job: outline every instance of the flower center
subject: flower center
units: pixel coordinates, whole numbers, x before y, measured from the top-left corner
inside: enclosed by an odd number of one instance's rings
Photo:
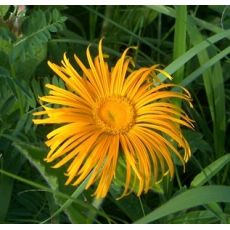
[[[130,101],[127,98],[123,97],[117,97],[113,96],[115,97],[109,97],[104,99],[97,102],[94,111],[94,118],[96,122],[96,124],[106,132],[110,133],[111,134],[115,134],[127,132],[133,125],[135,120],[135,113],[134,108]]]

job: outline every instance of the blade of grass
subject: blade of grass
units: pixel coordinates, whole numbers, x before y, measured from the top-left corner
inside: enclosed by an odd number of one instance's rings
[[[223,72],[221,63],[217,62],[213,67],[212,80],[212,85],[214,96],[214,108],[215,114],[214,129],[213,127],[214,133],[214,139],[215,149],[217,157],[218,157],[222,156],[225,152],[225,148],[226,132],[226,119],[227,121],[226,115],[225,94],[225,89]],[[221,179],[220,176],[219,179]]]
[[[230,30],[225,30],[206,39],[187,51],[187,52],[169,64],[164,70],[168,72],[170,74],[174,74],[174,72],[175,72],[192,58],[200,52],[206,48],[207,48],[213,44],[225,38],[230,37]],[[54,39],[49,42],[63,42],[76,43],[84,45],[88,45],[90,43],[83,40],[69,39]],[[120,56],[120,53],[116,52],[111,49],[107,48],[103,48],[106,49],[104,50],[116,56]],[[159,74],[160,79],[163,81],[166,79],[162,74]],[[97,44],[92,43],[92,46],[97,46]]]
[[[215,161],[213,162],[205,168],[196,176],[195,177],[191,183],[191,187],[198,187],[203,185],[207,182],[210,182],[210,179],[218,173],[224,166],[230,162],[230,154],[226,154]],[[226,219],[221,207],[221,206],[216,203],[209,203],[211,204],[207,204],[206,207],[208,209],[221,220],[222,223],[226,223]]]
[[[176,6],[176,19],[174,37],[173,57],[174,61],[175,60],[186,52],[186,34],[187,14],[187,6]],[[181,82],[184,76],[184,66],[183,66],[177,70],[174,74],[173,82],[176,83],[176,84]]]
[[[91,205],[84,202],[78,199],[74,199],[74,198],[64,193],[53,189],[46,186],[33,181],[27,179],[14,174],[4,170],[0,169],[0,174],[2,174],[6,176],[14,179],[23,183],[27,184],[31,186],[39,189],[57,196],[62,198],[66,200],[70,200],[74,203],[80,206],[89,210],[93,210],[108,220],[112,221],[105,213],[96,209]]]
[[[58,205],[57,205],[53,196],[51,195],[53,194],[47,193],[45,194],[46,198],[46,199],[48,202],[49,212],[51,216],[52,214],[53,213],[58,209]],[[50,223],[55,224],[59,224],[61,222],[60,219],[60,215],[58,215],[54,217],[50,220]]]
[[[147,45],[154,50],[155,50],[164,56],[167,56],[167,54],[163,52],[161,52],[163,51],[157,48],[159,47],[152,45],[154,44],[150,43],[141,37],[137,35],[133,32],[123,26],[119,24],[113,20],[109,18],[108,18],[104,15],[93,9],[92,7],[88,6],[81,6],[83,7],[90,11],[91,12],[95,13],[97,15],[105,20],[107,20],[107,22],[113,24],[115,26],[128,34],[137,39],[141,42]]]
[[[175,217],[176,216],[172,216],[167,222],[169,224],[206,224],[215,223],[219,220],[217,219],[216,219],[214,214],[208,210],[202,210],[198,211],[192,211],[185,213],[181,213]]]
[[[219,220],[220,221],[224,223],[226,222],[226,218],[220,205],[217,203],[211,202],[213,203],[210,203],[206,205],[204,205],[205,208],[213,213]],[[192,159],[200,170],[202,171],[204,170],[202,166],[198,160],[195,156],[192,156]],[[212,183],[209,181],[207,181],[211,183],[208,184],[210,184]]]
[[[12,197],[14,182],[14,180],[4,175],[0,175],[0,202],[1,206],[0,211],[0,222],[4,222],[7,216],[7,215]],[[13,173],[18,173],[25,162],[25,158],[21,157],[21,155],[14,150],[16,149],[12,149],[10,154],[3,155],[2,160],[0,158],[0,164],[1,162],[0,168],[3,170],[8,170],[12,172]],[[15,163],[14,167],[11,166]]]
[[[224,83],[221,66],[219,62],[215,62],[214,70],[208,69],[203,73],[203,80],[207,97],[208,102],[211,115],[213,123],[213,135],[215,151],[216,155],[219,156],[224,153],[225,133],[226,126],[225,103]],[[196,45],[203,41],[203,37],[199,31],[197,27],[192,20],[188,20],[188,32],[192,45]],[[203,50],[202,52],[198,53],[198,59],[202,67],[205,63],[209,61],[209,56],[207,51]]]
[[[221,32],[210,37],[204,40],[204,39],[199,43],[194,46],[194,47],[190,49],[184,54],[178,58],[174,61],[169,64],[164,70],[170,74],[172,74],[186,63],[192,58],[203,50],[211,46],[215,43],[225,38],[230,37],[230,30],[226,30],[226,31]],[[163,81],[166,79],[162,74],[159,74],[160,79]]]
[[[86,222],[87,224],[91,224],[94,223],[95,219],[96,221],[97,212],[93,211],[94,210],[89,210],[89,212],[87,216],[88,216],[88,218]],[[94,207],[98,210],[99,210],[103,203],[104,199],[102,198],[98,199],[100,198],[94,198],[92,203],[93,207]]]
[[[222,32],[224,30],[220,27],[216,26],[215,25],[204,20],[198,18],[194,16],[190,16],[189,14],[189,19],[193,19],[196,24],[201,27],[208,30],[213,32],[216,33]],[[176,12],[172,7],[156,5],[157,6],[147,6],[147,7],[152,9],[158,12],[166,15],[172,17],[176,17]]]
[[[68,193],[70,198],[66,200],[67,199],[62,199],[54,194],[55,201],[60,207],[50,218],[44,221],[44,223],[51,219],[57,215],[62,211],[65,211],[72,223],[86,223],[87,217],[81,213],[87,211],[81,207],[73,207],[73,200],[80,200],[82,199],[77,199],[84,189],[86,181],[79,186],[75,191],[69,191],[67,186],[64,185],[64,181],[62,181],[62,177],[63,173],[61,172],[55,172],[53,171],[43,163],[43,154],[45,150],[44,147],[40,147],[32,145],[27,144],[16,140],[14,140],[14,146],[33,164],[41,174],[51,187],[54,191],[55,190],[63,192],[64,191]],[[90,207],[94,210],[96,209],[91,206]],[[99,213],[98,209],[96,213]],[[88,179],[90,177],[87,177],[87,181]]]
[[[201,205],[202,205],[214,202],[224,202],[229,203],[230,201],[230,186],[216,185],[212,185],[210,186],[206,186],[190,189],[171,199],[144,217],[143,217],[135,222],[137,224],[144,224],[148,223],[153,222],[163,217],[167,216],[176,212],[180,211]]]
[[[59,214],[70,206],[73,202],[73,200],[78,198],[84,190],[87,183],[90,177],[93,172],[93,170],[87,177],[78,187],[73,193],[70,197],[72,198],[70,199],[69,199],[61,205],[59,209],[54,212],[49,218],[41,222],[41,224],[43,224],[47,222]]]
[[[186,52],[186,38],[187,10],[187,6],[176,6],[176,18],[174,36],[173,56],[173,60],[175,60]],[[173,79],[173,82],[177,84],[181,82],[183,80],[184,76],[184,65],[175,72]],[[175,99],[175,102],[180,108],[181,104],[181,100],[179,99]]]
[[[219,172],[224,166],[230,162],[230,155],[229,153],[219,158],[215,161],[213,162],[205,168],[193,179],[191,183],[191,187],[196,187],[201,186],[203,185]]]
[[[74,43],[87,46],[90,44],[93,47],[98,47],[98,43],[94,42],[90,42],[86,40],[84,40],[73,38],[75,39],[57,38],[59,39],[54,39],[50,40],[50,43]],[[103,46],[103,50],[104,50],[109,53],[115,56],[119,57],[122,54],[113,49],[109,48],[105,46]]]
[[[203,65],[198,68],[184,79],[180,84],[180,85],[185,86],[189,85],[191,83],[195,80],[209,68],[215,64],[223,58],[225,58],[229,53],[230,55],[230,47],[228,47],[226,48],[210,59]]]
[[[90,26],[89,27],[89,32],[90,40],[93,40],[95,38],[95,34],[96,30],[95,32],[96,29],[97,17],[96,15],[90,12],[89,17],[89,22]],[[97,7],[99,6],[94,7],[96,6],[91,6],[95,8],[95,11],[97,11]]]

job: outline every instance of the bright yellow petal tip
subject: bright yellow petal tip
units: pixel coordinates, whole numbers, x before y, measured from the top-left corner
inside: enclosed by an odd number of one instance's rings
[[[104,59],[101,39],[99,43],[98,56],[92,58],[88,47],[86,53],[89,65],[85,66],[75,54],[74,57],[81,70],[81,73],[74,69],[64,53],[62,67],[48,61],[48,65],[66,83],[66,90],[51,84],[45,84],[50,90],[49,95],[39,98],[42,103],[58,104],[58,107],[49,107],[43,106],[44,110],[32,114],[38,118],[32,120],[36,124],[59,124],[60,126],[47,135],[46,145],[51,149],[44,160],[51,162],[55,161],[54,169],[64,165],[68,166],[65,174],[68,178],[65,185],[79,185],[90,175],[86,189],[95,184],[97,186],[94,194],[98,199],[106,196],[116,175],[120,158],[124,159],[126,175],[123,179],[124,189],[123,197],[133,191],[139,196],[150,189],[153,183],[158,184],[167,173],[173,178],[175,165],[172,159],[172,153],[185,165],[192,154],[188,143],[181,132],[181,125],[193,129],[193,122],[183,110],[170,102],[170,98],[179,98],[191,104],[191,96],[187,90],[179,86],[182,92],[169,91],[177,85],[161,83],[156,73],[161,73],[171,81],[172,77],[165,71],[160,69],[158,64],[151,67],[144,67],[130,71],[130,65],[134,66],[133,60],[127,56],[128,47],[124,52],[113,67],[109,68],[108,64]],[[178,151],[178,146],[184,153]]]

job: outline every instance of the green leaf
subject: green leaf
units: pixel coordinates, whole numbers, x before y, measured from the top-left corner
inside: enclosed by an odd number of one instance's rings
[[[92,205],[88,204],[87,209],[83,208],[87,203],[83,200],[83,196],[79,197],[83,191],[87,182],[87,179],[76,189],[72,187],[64,185],[66,179],[64,176],[64,169],[52,169],[49,164],[45,163],[43,159],[47,150],[44,146],[40,147],[18,141],[14,141],[14,146],[34,165],[38,170],[47,182],[53,191],[57,191],[58,195],[60,192],[63,193],[68,194],[68,198],[64,197],[64,198],[54,194],[55,201],[60,207],[56,212],[51,214],[51,218],[57,215],[62,211],[66,213],[72,223],[86,223],[89,218],[85,216],[86,210],[94,210],[94,212],[104,215],[103,213],[95,209]],[[83,204],[80,206],[75,204],[74,200],[78,201],[79,204]],[[49,220],[45,220],[45,222]]]
[[[226,154],[224,155],[215,161],[213,162],[204,169],[193,179],[191,183],[191,187],[196,187],[201,186],[203,185],[219,172],[222,168],[230,162],[230,154]]]
[[[216,33],[222,32],[224,30],[220,27],[216,26],[212,23],[210,23],[205,20],[203,20],[197,17],[188,15],[188,18],[193,20],[197,25],[203,28],[213,32]],[[176,12],[172,7],[164,6],[147,6],[147,7],[152,9],[158,12],[166,15],[172,17],[176,17]]]
[[[182,81],[180,85],[185,86],[186,86],[193,82],[194,81],[209,68],[215,64],[223,58],[225,58],[230,52],[230,47],[228,47],[226,48],[210,59],[204,64],[202,65],[189,75]]]
[[[1,136],[0,137],[0,154],[1,152],[0,156],[0,167],[1,169],[9,171],[9,172],[17,174],[20,170],[25,161],[25,158],[23,157],[16,151],[12,147],[7,141],[6,139]],[[1,206],[0,211],[0,222],[4,222],[5,218],[6,219],[11,200],[12,196],[13,188],[14,184],[14,180],[4,175],[0,175],[0,202]],[[11,166],[13,165],[14,167]]]
[[[73,203],[73,199],[76,199],[79,197],[84,190],[90,177],[93,172],[93,170],[82,183],[78,187],[72,194],[71,197],[72,199],[69,199],[62,204],[60,208],[56,211],[46,220],[41,223],[45,223],[50,220],[54,217],[60,213],[65,210],[69,210],[68,209],[71,205]],[[79,222],[77,218],[74,217],[77,215],[73,214],[75,215],[71,215],[72,224],[73,223],[77,223]]]
[[[186,52],[186,35],[187,15],[187,6],[176,6],[176,19],[174,37],[173,57],[174,60],[182,55]],[[184,66],[183,66],[179,69],[178,69],[174,75],[173,82],[176,83],[180,83],[184,77]]]
[[[186,52],[186,33],[187,27],[186,29],[187,23],[187,6],[176,6],[176,18],[174,34],[174,38],[173,55],[173,60],[175,60]],[[183,66],[177,70],[174,74],[173,80],[172,81],[177,84],[181,82],[183,80],[184,76],[184,66]],[[176,105],[177,104],[180,108],[181,106],[181,99],[174,99]]]
[[[21,59],[25,59],[26,55],[32,56],[36,54],[36,50],[49,40],[51,37],[51,33],[49,32],[55,31],[53,30],[58,31],[62,29],[63,28],[63,24],[66,19],[65,17],[61,16],[61,15],[55,8],[52,12],[48,11],[46,15],[42,10],[37,10],[32,13],[24,22],[22,26],[24,34],[24,36],[17,41],[14,45],[14,49],[12,57],[12,63],[16,59],[20,57]]]
[[[121,199],[117,200],[117,197],[119,197],[119,192],[117,192],[117,187],[116,189],[113,185],[111,190],[110,188],[110,192],[113,198],[113,201],[116,206],[120,208],[123,213],[133,221],[134,221],[144,215],[141,207],[140,204],[141,200],[133,193]],[[151,210],[146,206],[148,205],[144,204],[144,209],[147,213],[148,212]]]
[[[213,70],[207,69],[203,74],[203,80],[207,97],[211,115],[213,123],[213,135],[215,151],[218,156],[224,152],[225,134],[226,126],[225,103],[225,95],[224,82],[221,65],[218,61],[215,65]],[[204,39],[202,35],[192,20],[188,20],[188,32],[192,45],[196,45],[203,41]],[[205,50],[197,54],[201,66],[205,65],[205,63],[209,61],[210,58],[208,52]],[[210,48],[212,52],[216,53],[215,49],[211,46]]]
[[[155,5],[157,6],[147,6],[148,8],[153,9],[153,10],[166,15],[172,17],[176,17],[176,11],[171,7],[164,6],[160,5],[162,6],[158,5],[159,6]]]
[[[8,40],[4,39],[0,37],[0,51],[2,51],[6,54],[8,55],[12,49],[12,43]],[[3,61],[5,60],[1,60],[1,62]]]
[[[105,20],[109,23],[115,26],[121,30],[135,38],[139,41],[142,42],[142,43],[147,45],[154,50],[158,50],[156,51],[160,53],[160,54],[165,55],[165,53],[160,50],[162,49],[160,49],[151,43],[144,39],[143,38],[132,31],[126,28],[125,26],[121,25],[110,18],[109,18],[105,16],[99,12],[95,10],[91,7],[87,6],[82,6],[85,8],[91,12],[92,12]]]
[[[82,207],[88,210],[93,210],[102,216],[110,220],[108,216],[102,212],[95,209],[95,208],[88,204],[87,204],[85,200],[84,202],[78,199],[74,199],[65,193],[59,191],[53,190],[45,185],[41,184],[38,183],[27,179],[19,176],[15,174],[11,173],[0,168],[0,174],[16,180],[29,185],[33,187],[38,188],[43,191],[48,192],[56,196],[65,200],[72,199],[73,204],[75,205],[74,207],[70,206],[68,209],[72,208],[71,209],[71,212],[69,212],[69,216],[73,216],[71,215],[78,216],[82,214],[79,212],[79,208]]]
[[[113,181],[114,185],[118,188],[119,192],[117,192],[117,198],[122,195],[122,191],[125,187],[126,179],[126,162],[124,158],[121,156],[124,154],[120,154],[120,156],[118,159],[118,161],[116,171],[116,176]],[[158,182],[156,184],[152,175],[151,182],[151,190],[157,193],[163,194],[162,184]],[[137,193],[139,188],[139,185],[135,179],[133,173],[131,173],[131,181],[135,181],[135,183],[131,184],[130,183],[129,189]],[[115,195],[115,192],[112,193]]]
[[[11,67],[13,71],[12,72],[13,77],[18,79],[20,80],[22,79],[28,82],[30,81],[37,68],[42,61],[45,60],[47,53],[47,45],[45,44],[41,46],[35,46],[32,50],[36,53],[30,53],[25,54],[23,58],[17,58],[13,63],[11,58]]]
[[[171,199],[150,213],[135,222],[135,223],[142,224],[150,223],[155,221],[163,217],[167,216],[176,212],[195,207],[201,205],[208,204],[214,202],[225,202],[229,203],[230,201],[230,186],[216,185],[212,185],[210,186],[206,186],[190,189],[182,193]]]
[[[47,175],[48,172],[47,171],[45,163],[43,163],[43,160],[45,152],[47,152],[47,148],[45,148],[45,146],[40,147],[17,141],[13,139],[14,143],[13,144],[31,163],[36,167],[43,176],[45,178],[47,178],[47,182],[52,189],[55,190],[58,188],[58,181],[57,177],[53,174]]]
[[[214,35],[204,40],[203,38],[199,43],[195,45],[184,54],[169,64],[164,70],[170,74],[172,74],[176,71],[182,66],[189,61],[196,55],[198,54],[203,50],[211,46],[215,43],[221,40],[230,36],[230,29],[229,29]],[[162,81],[163,81],[166,79],[162,74],[158,74]]]
[[[211,211],[207,210],[202,210],[200,211],[192,211],[185,213],[179,213],[176,217],[174,216],[167,221],[167,223],[174,224],[205,224],[216,223],[218,220],[214,214]]]
[[[8,115],[12,109],[13,106],[15,102],[15,97],[12,95],[10,95],[7,99],[7,97],[2,100],[0,103],[0,116],[4,116],[3,117]],[[5,101],[3,100],[5,99]]]
[[[48,150],[44,147],[39,147],[20,142],[15,142],[14,145],[31,163],[35,166],[47,182],[53,191],[60,191],[64,192],[68,194],[72,193],[66,190],[61,190],[61,182],[64,185],[63,177],[61,173],[56,170],[51,170],[49,166],[47,166],[43,160],[44,156],[44,153]],[[54,196],[55,200],[56,201],[58,205],[62,205],[65,201],[66,200],[60,197]],[[77,220],[73,218],[71,212],[70,214],[67,208],[66,213],[71,221],[76,222],[81,222],[81,218]],[[80,216],[80,215],[81,214],[77,215]]]
[[[4,17],[9,9],[10,7],[11,6],[2,5],[4,6],[0,6],[0,17]]]
[[[206,142],[202,134],[198,132],[195,131],[185,130],[183,132],[184,136],[185,134],[186,139],[188,142],[191,149],[192,153],[194,153],[198,150],[199,150],[203,153],[211,153],[212,151],[212,149],[210,145]]]

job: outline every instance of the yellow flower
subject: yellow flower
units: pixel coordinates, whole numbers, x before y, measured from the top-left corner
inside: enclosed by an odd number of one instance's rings
[[[161,83],[155,73],[161,73],[171,80],[171,76],[156,65],[140,68],[136,70],[130,70],[130,65],[134,61],[127,55],[128,47],[114,66],[110,69],[108,64],[104,59],[101,39],[99,43],[98,56],[93,60],[88,46],[86,53],[89,65],[87,68],[75,54],[74,57],[83,74],[81,74],[71,65],[65,54],[61,67],[49,61],[48,64],[53,70],[65,83],[66,89],[60,88],[51,84],[45,84],[50,90],[49,95],[41,97],[40,101],[60,105],[53,107],[43,105],[44,111],[34,113],[35,116],[47,115],[45,117],[34,119],[34,124],[63,124],[48,134],[46,144],[50,149],[45,161],[50,162],[55,162],[54,168],[58,168],[64,165],[68,166],[66,174],[68,178],[66,184],[79,185],[92,171],[86,186],[87,190],[92,184],[98,184],[94,194],[98,198],[105,197],[116,174],[119,156],[125,162],[124,195],[138,187],[136,192],[138,196],[147,191],[168,172],[172,178],[174,171],[174,163],[172,159],[173,154],[179,158],[183,165],[189,158],[191,154],[190,148],[181,131],[180,126],[193,127],[191,120],[182,109],[172,103],[170,99],[177,98],[187,101],[192,107],[190,93],[185,89],[179,86],[180,92],[169,90],[177,85]],[[181,153],[177,150],[179,146]]]

